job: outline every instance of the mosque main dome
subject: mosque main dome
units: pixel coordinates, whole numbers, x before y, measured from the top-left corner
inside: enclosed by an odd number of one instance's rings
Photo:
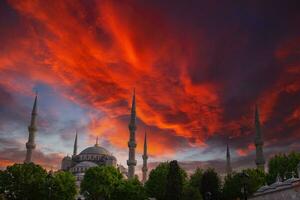
[[[85,149],[82,151],[81,152],[79,155],[93,154],[98,155],[112,155],[109,151],[102,147],[97,145],[91,147],[89,147]]]

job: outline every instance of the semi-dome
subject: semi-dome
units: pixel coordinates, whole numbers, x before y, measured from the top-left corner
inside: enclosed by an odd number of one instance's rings
[[[87,168],[94,167],[98,166],[98,165],[92,162],[86,161],[82,161],[84,162],[81,162],[74,166],[76,167],[73,168]]]
[[[104,148],[100,146],[94,145],[96,146],[89,147],[83,150],[79,155],[90,154],[110,155],[112,154],[107,150]]]

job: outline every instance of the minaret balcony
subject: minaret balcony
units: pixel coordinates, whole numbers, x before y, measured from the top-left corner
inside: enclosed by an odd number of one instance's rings
[[[149,169],[145,166],[143,166],[142,169],[142,171],[147,172],[148,170]]]
[[[137,145],[135,141],[129,141],[128,143],[128,147],[131,148],[136,148]]]
[[[137,163],[137,161],[135,160],[127,160],[127,165],[130,166],[134,165],[134,167]]]
[[[36,145],[33,143],[27,142],[26,144],[26,148],[31,149],[35,149]]]

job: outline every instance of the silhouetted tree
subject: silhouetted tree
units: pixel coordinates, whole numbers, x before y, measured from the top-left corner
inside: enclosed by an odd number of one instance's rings
[[[201,192],[201,185],[203,173],[203,170],[199,168],[198,167],[195,171],[190,177],[189,183],[190,185],[191,186],[195,188],[200,192]]]
[[[174,160],[169,163],[169,170],[167,176],[167,183],[166,187],[165,200],[178,200],[182,199],[183,191],[184,180],[183,180],[181,175],[180,172],[180,168],[176,160]]]
[[[221,181],[219,175],[214,171],[216,170],[209,168],[211,169],[207,169],[203,174],[201,181],[201,193],[203,197],[207,196],[208,192],[209,193],[211,194],[211,198],[212,200],[216,200],[220,198],[221,190]]]
[[[158,200],[165,200],[166,191],[167,187],[168,178],[167,177],[169,172],[169,168],[170,166],[168,162],[164,162],[166,163],[161,163],[154,169],[150,172],[148,180],[145,184],[145,188],[149,197],[154,197]],[[181,168],[179,167],[180,176],[183,183],[186,184],[187,180],[187,175],[185,171]]]
[[[181,199],[186,200],[203,200],[202,196],[201,195],[201,194],[197,188],[190,185],[191,184],[186,184],[188,185],[184,186],[183,194],[183,198]]]

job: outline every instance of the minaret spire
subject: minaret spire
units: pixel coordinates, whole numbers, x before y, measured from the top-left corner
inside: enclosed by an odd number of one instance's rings
[[[133,91],[132,104],[131,111],[131,115],[130,122],[128,126],[130,134],[128,145],[129,149],[129,159],[127,160],[128,170],[128,177],[129,179],[134,178],[135,174],[135,167],[137,162],[135,159],[135,149],[137,145],[136,142],[135,138],[136,124],[136,107],[135,92],[135,88]]]
[[[28,130],[29,134],[28,141],[26,144],[26,149],[27,149],[25,161],[23,162],[28,163],[32,162],[32,152],[35,148],[36,147],[35,140],[35,134],[37,130],[36,124],[37,112],[37,93],[36,95],[31,115],[31,121],[29,127],[28,125]]]
[[[263,147],[264,143],[262,137],[260,121],[259,116],[259,112],[257,104],[255,106],[255,128],[256,132],[255,137],[256,155],[256,159],[255,161],[257,168],[263,170],[264,172],[265,166],[265,161],[263,153]]]
[[[73,155],[74,156],[78,155],[77,154],[77,138],[78,136],[77,131],[76,129],[76,134],[74,142]]]
[[[95,146],[98,147],[99,145],[98,137],[97,135],[96,140]]]
[[[147,150],[147,134],[145,130],[144,143],[144,152],[142,157],[143,159],[142,175],[142,183],[144,184],[146,182],[147,178],[147,173],[148,169],[147,164],[148,157]]]
[[[231,173],[232,171],[231,163],[230,152],[228,142],[227,144],[226,159],[226,171],[227,175]]]

